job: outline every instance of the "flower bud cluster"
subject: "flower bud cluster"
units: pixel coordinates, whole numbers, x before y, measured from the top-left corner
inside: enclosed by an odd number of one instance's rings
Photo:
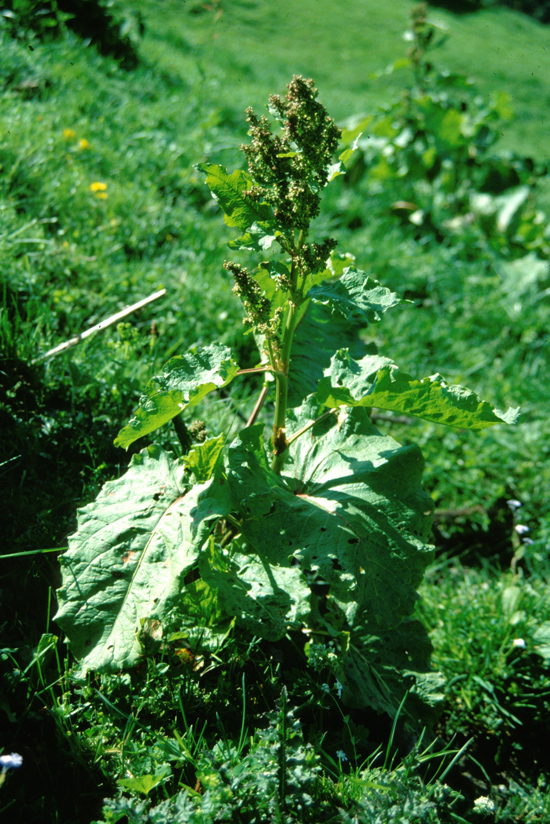
[[[264,295],[260,286],[250,274],[247,269],[234,262],[226,261],[223,266],[234,278],[235,283],[232,291],[240,298],[246,311],[243,323],[247,326],[253,326],[260,333],[277,343],[281,312],[276,312],[273,318],[270,317],[271,311],[270,301]]]
[[[242,147],[248,162],[249,172],[256,184],[244,194],[254,200],[266,202],[272,206],[275,218],[283,230],[295,229],[307,230],[312,219],[318,215],[320,200],[319,191],[328,183],[328,166],[338,145],[340,131],[328,115],[324,106],[316,100],[317,90],[312,82],[296,75],[288,86],[288,91],[284,99],[277,95],[270,97],[270,109],[282,123],[281,135],[272,135],[270,123],[265,116],[259,117],[249,108],[246,113],[251,143]]]
[[[326,263],[331,253],[337,247],[337,241],[331,238],[327,238],[320,244],[313,242],[305,244],[301,247],[298,259],[298,263],[301,275],[305,276],[309,274],[313,274],[326,268]]]

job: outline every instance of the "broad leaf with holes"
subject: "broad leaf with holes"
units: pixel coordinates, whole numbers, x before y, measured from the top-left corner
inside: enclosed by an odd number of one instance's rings
[[[417,446],[402,447],[389,437],[383,436],[373,427],[364,409],[348,410],[316,425],[295,442],[282,478],[272,473],[262,453],[259,426],[245,430],[229,450],[229,479],[234,499],[240,501],[239,512],[244,540],[265,562],[277,567],[299,567],[309,578],[328,585],[327,604],[351,624],[359,617],[373,626],[395,627],[413,610],[417,588],[433,550],[426,542],[430,529],[432,502],[419,486],[424,462]],[[296,412],[290,431],[301,428],[315,414],[311,400]]]
[[[83,669],[116,670],[135,664],[141,654],[137,634],[141,619],[162,616],[182,587],[184,575],[197,563],[199,551],[207,539],[213,523],[229,511],[228,487],[215,479],[189,488],[185,481],[183,462],[175,461],[158,447],[152,446],[133,457],[130,467],[121,479],[107,483],[95,501],[79,511],[77,532],[69,538],[69,549],[62,557],[63,586],[58,593],[60,607],[56,619],[68,637],[73,654],[80,660]]]
[[[217,591],[220,603],[227,614],[232,616],[239,625],[247,629],[251,634],[273,641],[279,640],[291,629],[301,628],[310,611],[310,589],[304,575],[298,566],[291,566],[287,563],[271,563],[264,557],[264,553],[256,555],[248,547],[246,552],[238,551],[238,543],[225,556],[211,540],[209,550],[201,553],[200,570],[203,579]]]

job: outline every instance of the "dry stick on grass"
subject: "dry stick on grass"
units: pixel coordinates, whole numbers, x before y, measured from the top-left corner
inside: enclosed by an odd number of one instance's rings
[[[104,320],[74,337],[58,345],[42,355],[33,360],[31,364],[36,364],[53,357],[76,345],[96,332],[101,331],[121,320],[133,312],[156,300],[166,294],[166,289],[162,289],[126,308]]]

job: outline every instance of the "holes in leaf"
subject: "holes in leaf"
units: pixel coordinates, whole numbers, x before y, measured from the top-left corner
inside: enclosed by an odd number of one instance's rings
[[[349,538],[347,542],[350,545],[358,544],[359,543],[359,539],[356,537],[354,538]]]

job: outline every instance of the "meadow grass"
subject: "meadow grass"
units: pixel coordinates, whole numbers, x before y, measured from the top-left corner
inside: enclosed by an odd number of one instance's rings
[[[128,74],[74,38],[28,46],[3,37],[0,62],[5,80],[0,107],[6,126],[0,139],[2,232],[0,250],[3,271],[0,310],[2,444],[0,456],[5,554],[63,546],[77,506],[94,497],[103,481],[123,473],[128,457],[111,444],[151,373],[173,353],[215,339],[236,347],[243,365],[254,363],[252,341],[241,336],[240,314],[222,266],[226,233],[193,165],[206,159],[241,166],[238,147],[246,132],[241,112],[249,104],[261,109],[268,93],[282,90],[294,72],[313,76],[330,111],[340,120],[385,104],[400,93],[404,80],[399,72],[374,80],[372,74],[403,56],[410,2],[382,4],[312,2],[185,4],[139,0],[147,25],[140,67]],[[351,204],[344,185],[336,187],[320,219],[371,275],[415,300],[376,328],[375,343],[415,375],[438,370],[453,381],[464,381],[502,407],[523,401],[525,421],[516,431],[495,429],[484,435],[441,431],[428,424],[378,421],[397,438],[420,443],[427,461],[425,485],[440,511],[435,530],[440,556],[423,585],[419,614],[432,631],[435,664],[448,680],[439,732],[446,766],[469,738],[475,741],[443,781],[420,745],[409,759],[393,755],[391,727],[384,719],[349,714],[310,674],[297,679],[292,701],[302,708],[303,732],[292,726],[288,805],[302,811],[296,820],[373,821],[381,808],[398,822],[413,810],[417,821],[472,821],[472,799],[490,793],[497,803],[494,821],[544,822],[550,803],[545,783],[550,767],[538,740],[546,726],[548,683],[548,543],[550,536],[547,397],[548,308],[539,291],[525,292],[518,311],[493,260],[460,254],[451,245],[418,238],[359,188]],[[52,593],[59,580],[55,553],[2,561],[5,615],[1,711],[9,729],[0,745],[22,751],[30,770],[11,776],[3,788],[0,809],[15,820],[87,822],[100,817],[101,800],[123,787],[132,800],[104,820],[148,821],[140,798],[160,805],[184,788],[207,790],[215,812],[231,802],[218,789],[231,779],[247,822],[280,784],[280,772],[257,784],[266,749],[281,746],[281,672],[300,673],[300,658],[290,643],[284,661],[237,635],[230,643],[227,668],[215,663],[203,673],[171,651],[152,649],[140,671],[74,683],[64,647],[40,635],[54,631]],[[548,44],[550,30],[504,8],[459,16],[434,8],[432,18],[449,25],[450,37],[434,58],[445,69],[474,75],[481,93],[510,90],[518,117],[506,127],[501,146],[545,160],[547,149]],[[46,363],[32,364],[44,351],[162,286],[168,295],[119,326]],[[249,397],[229,394],[204,410],[213,428],[247,413]],[[310,809],[298,787],[300,774],[307,788],[319,807]],[[529,525],[532,544],[523,544],[516,525]],[[369,215],[359,226],[348,219],[356,208]],[[505,502],[512,497],[524,505],[514,514]]]
[[[274,3],[247,2],[196,4],[185,9],[177,0],[163,0],[161,16],[157,14],[158,4],[149,0],[140,0],[139,4],[149,27],[142,46],[143,55],[175,77],[202,83],[207,97],[214,92],[221,105],[238,112],[250,105],[260,109],[271,89],[283,88],[294,72],[315,78],[326,106],[339,121],[353,114],[370,113],[374,107],[387,103],[403,88],[401,76],[373,77],[404,55],[407,46],[403,39],[413,2],[394,0],[379,4],[354,0],[341,4],[305,0],[298,4],[291,0]],[[503,136],[503,147],[547,159],[549,64],[550,33],[547,27],[506,8],[485,9],[471,14],[456,15],[442,8],[430,8],[430,18],[450,35],[433,59],[449,71],[473,77],[482,94],[489,95],[496,89],[510,92],[518,118]]]

